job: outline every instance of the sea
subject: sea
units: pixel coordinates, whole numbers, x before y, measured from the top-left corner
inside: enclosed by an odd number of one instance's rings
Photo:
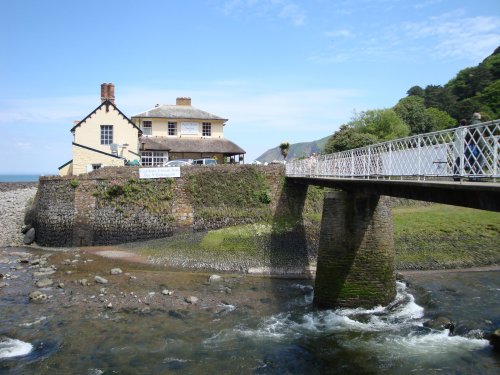
[[[37,182],[40,176],[39,174],[0,174],[0,182],[7,182],[11,183],[22,182]]]

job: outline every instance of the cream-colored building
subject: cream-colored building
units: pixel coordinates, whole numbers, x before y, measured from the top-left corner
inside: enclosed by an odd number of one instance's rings
[[[126,161],[139,160],[140,156],[138,150],[141,130],[115,106],[114,85],[103,83],[101,87],[101,104],[85,118],[75,124],[71,131],[73,135],[72,150],[73,159],[59,167],[59,175],[77,175],[89,172],[104,166],[124,166]]]
[[[176,105],[162,105],[134,116],[130,119],[115,106],[114,84],[102,83],[101,88],[101,104],[85,118],[75,124],[71,130],[73,136],[72,151],[73,159],[59,167],[59,175],[78,175],[106,166],[123,166],[128,162],[149,166],[160,166],[170,160],[215,158],[218,163],[242,163],[245,151],[234,143],[224,138],[224,126],[228,120],[191,106],[191,98],[177,98]]]
[[[141,165],[160,165],[169,160],[214,158],[220,163],[242,163],[245,151],[237,145],[224,137],[224,128],[228,120],[191,106],[191,98],[176,98],[176,105],[158,105],[154,108],[131,117],[131,121],[143,131],[140,140]]]

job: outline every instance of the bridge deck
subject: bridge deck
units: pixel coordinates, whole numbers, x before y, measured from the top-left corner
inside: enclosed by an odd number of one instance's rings
[[[363,191],[368,193],[448,204],[493,211],[500,212],[500,183],[494,182],[484,182],[464,181],[458,182],[446,180],[399,180],[377,179],[342,178],[328,177],[287,177],[288,180],[295,183],[320,186],[341,189],[347,191]]]

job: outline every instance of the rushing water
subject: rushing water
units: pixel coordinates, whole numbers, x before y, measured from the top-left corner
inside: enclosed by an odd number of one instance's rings
[[[131,311],[88,308],[84,306],[70,308],[51,303],[39,305],[28,303],[21,279],[20,293],[4,293],[0,288],[0,373],[5,374],[227,374],[466,374],[499,374],[500,357],[481,335],[500,326],[500,308],[498,302],[500,295],[499,271],[486,272],[438,273],[410,276],[410,284],[397,283],[397,300],[390,305],[369,310],[361,309],[317,310],[312,305],[313,291],[310,282],[291,280],[243,277],[233,287],[233,294],[241,295],[240,303],[234,305],[223,302],[214,310],[200,306],[174,310],[154,310],[144,313]],[[456,324],[456,335],[450,336],[448,330],[433,330],[422,325],[425,321],[440,316],[446,316]],[[205,287],[196,275],[176,273],[191,292],[201,294]]]

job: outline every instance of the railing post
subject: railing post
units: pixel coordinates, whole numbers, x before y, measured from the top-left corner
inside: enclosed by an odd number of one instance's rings
[[[354,155],[353,151],[350,151],[351,157],[351,178],[354,178]]]
[[[393,145],[391,141],[389,144],[389,163],[388,174],[391,178],[392,174],[392,149]]]
[[[368,150],[368,156],[367,171],[367,175],[368,179],[370,179],[371,173],[371,147],[369,147]]]
[[[421,174],[421,139],[421,135],[419,135],[417,139],[418,144],[417,145],[417,150],[418,168],[418,180],[420,180]]]
[[[499,144],[500,136],[493,137],[494,142],[494,146],[493,165],[493,170],[494,182],[497,182],[498,170],[498,165],[499,161],[498,157],[499,149]]]

